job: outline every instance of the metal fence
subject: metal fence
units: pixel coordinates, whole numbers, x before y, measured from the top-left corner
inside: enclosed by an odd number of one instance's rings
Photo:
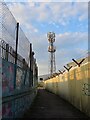
[[[15,64],[16,54],[15,50],[8,44],[4,40],[1,40],[0,48],[1,48],[1,56],[3,59],[5,59],[10,62]],[[24,61],[24,58],[18,54],[17,54],[17,65],[22,68],[23,67],[23,64],[27,65],[27,62],[26,62],[25,63],[23,62]],[[25,64],[26,63],[26,64]],[[28,67],[29,67],[29,66]]]
[[[1,14],[1,18],[0,23],[2,27],[1,26],[2,35],[0,35],[0,41],[4,40],[2,41],[4,41],[11,46],[10,48],[12,51],[12,47],[15,52],[16,50],[16,45],[17,29],[17,22],[12,14],[5,3],[3,1],[0,5],[1,9],[2,7]],[[17,53],[25,59],[28,64],[29,61],[29,57],[30,47],[30,43],[26,36],[25,35],[22,29],[19,27],[18,34],[18,46]]]
[[[24,33],[22,29],[19,26],[19,29],[17,29],[17,22],[10,11],[9,10],[7,6],[3,1],[1,4],[0,2],[0,16],[1,14],[0,23],[0,29],[1,27],[0,36],[0,61],[3,60],[0,63],[0,75],[2,79],[0,82],[2,83],[2,118],[15,118],[22,117],[23,113],[29,108],[33,100],[36,95],[37,91],[38,69],[37,65],[32,49],[32,45],[27,38]],[[1,114],[1,110],[0,112]]]

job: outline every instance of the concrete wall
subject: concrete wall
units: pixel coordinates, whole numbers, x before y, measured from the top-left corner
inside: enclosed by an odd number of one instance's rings
[[[70,102],[72,104],[77,108],[88,115],[89,117],[90,115],[90,63],[88,62],[86,63],[81,65],[81,67],[75,66],[77,67],[73,67],[69,72],[66,72],[63,74],[47,80],[44,82],[45,88],[51,92],[55,93],[55,94],[59,95],[63,98]]]
[[[12,63],[7,61],[4,59],[2,59],[2,72],[0,69],[0,73],[2,80],[1,79],[2,85],[2,89],[1,87],[2,91],[1,90],[2,94],[2,97],[1,95],[2,101],[1,101],[0,102],[0,114],[2,114],[2,119],[8,119],[12,118],[13,119],[18,118],[22,118],[24,113],[25,113],[26,110],[30,108],[31,104],[32,103],[34,99],[37,94],[37,84],[33,84],[35,85],[31,87],[29,85],[29,76],[30,72],[27,68],[27,73],[26,75],[26,71],[18,66]],[[17,73],[15,77],[15,74],[15,65],[17,69]],[[14,84],[16,78],[16,85],[14,89]],[[38,79],[33,79],[36,80],[35,82],[37,82]],[[1,106],[1,102],[2,102],[2,106]],[[1,108],[2,107],[2,110]]]

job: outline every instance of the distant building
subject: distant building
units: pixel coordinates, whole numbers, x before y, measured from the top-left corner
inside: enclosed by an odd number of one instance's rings
[[[38,81],[39,83],[41,78],[42,80],[40,81],[45,80],[51,75],[47,74],[46,75],[42,75],[38,76]]]

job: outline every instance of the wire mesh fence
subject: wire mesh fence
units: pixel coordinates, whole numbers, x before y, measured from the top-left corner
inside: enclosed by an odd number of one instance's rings
[[[6,42],[15,50],[15,45],[16,41],[15,43],[16,33],[16,26],[17,22],[10,11],[9,10],[5,3],[3,2],[2,2],[1,6],[2,8],[2,12],[1,10],[2,14],[1,16],[2,16],[1,26],[2,24],[2,36],[1,40],[4,40]]]
[[[7,3],[2,2],[1,4],[0,2],[0,9],[1,7],[0,14],[1,15],[0,22],[1,29],[0,34],[0,47],[2,48],[2,52],[1,57],[5,59],[7,59],[7,55],[8,57],[8,61],[13,62],[11,63],[15,63],[16,47],[16,43],[17,27],[17,22],[12,14],[8,8],[6,4]],[[29,57],[30,49],[30,43],[26,36],[25,35],[22,29],[19,26],[18,37],[18,44],[17,53],[18,53],[17,57],[18,55],[17,59],[17,63],[19,66],[23,66],[22,65],[23,60],[24,58],[27,63],[29,67],[30,66],[29,63],[29,59],[30,55]]]
[[[18,24],[11,12],[9,10],[7,6],[4,2],[0,2],[0,42],[0,76],[1,80],[0,80],[2,87],[1,86],[2,91],[2,95],[1,97],[3,98],[2,103],[2,118],[16,118],[21,115],[23,115],[24,111],[26,110],[28,106],[28,101],[30,105],[35,95],[37,90],[36,85],[37,87],[38,73],[38,68],[36,62],[36,60],[33,64],[34,57],[32,54],[32,48],[29,46],[33,44],[31,44],[25,35],[22,29],[21,30],[20,26],[18,30],[17,27]],[[33,67],[33,69],[31,69],[31,64]],[[9,109],[9,111],[6,110]],[[21,96],[24,95],[23,97]],[[3,101],[5,100],[6,102]],[[20,105],[19,107],[17,106]],[[18,31],[18,35],[17,33]],[[31,90],[30,88],[31,86]]]

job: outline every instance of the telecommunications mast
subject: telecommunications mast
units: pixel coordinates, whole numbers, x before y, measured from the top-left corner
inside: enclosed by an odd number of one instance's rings
[[[49,61],[49,74],[51,75],[56,72],[56,66],[55,59],[55,55],[56,49],[54,45],[55,39],[55,33],[53,32],[49,32],[47,35],[49,44],[48,48],[49,56],[50,54]]]

